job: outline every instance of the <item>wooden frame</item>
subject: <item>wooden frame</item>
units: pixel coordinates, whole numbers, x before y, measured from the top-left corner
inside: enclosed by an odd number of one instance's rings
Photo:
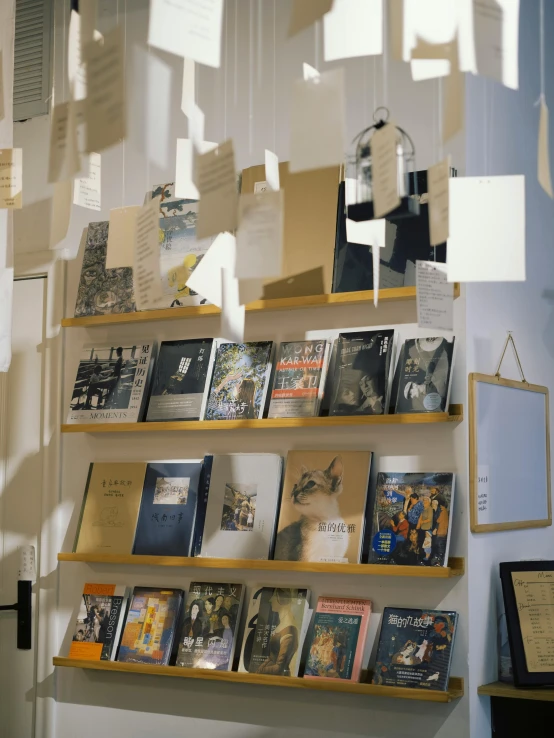
[[[545,527],[552,525],[552,515],[550,469],[549,395],[548,387],[530,384],[528,382],[505,379],[499,376],[476,373],[470,373],[468,383],[469,413],[469,450],[470,492],[470,529],[474,533]],[[546,456],[547,512],[547,517],[543,519],[520,520],[512,522],[485,523],[479,523],[478,516],[478,424],[477,387],[480,383],[515,389],[544,395],[546,424],[545,431]]]

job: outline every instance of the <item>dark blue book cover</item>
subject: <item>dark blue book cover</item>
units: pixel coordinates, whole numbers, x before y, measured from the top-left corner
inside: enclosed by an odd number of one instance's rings
[[[179,462],[157,462],[148,464],[145,479],[133,550],[134,555],[190,556],[193,538],[202,466],[201,459]]]
[[[423,689],[437,691],[447,691],[452,651],[457,621],[457,613],[452,611],[427,610],[385,607],[383,614],[376,663],[373,675],[373,683],[388,686]]]

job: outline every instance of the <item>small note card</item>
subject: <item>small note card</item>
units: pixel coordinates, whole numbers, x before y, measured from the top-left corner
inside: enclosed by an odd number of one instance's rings
[[[197,239],[201,239],[215,236],[224,231],[235,231],[238,225],[238,218],[237,214],[238,202],[237,182],[233,144],[232,140],[228,140],[215,149],[197,157],[197,184],[200,195],[200,199],[196,232]]]
[[[0,149],[0,209],[22,209],[22,148],[16,148],[14,149]]]
[[[284,213],[284,194],[282,190],[265,192],[261,194],[248,193],[240,195],[239,212],[239,226],[237,234],[237,247],[235,276],[241,279],[261,278],[265,277],[272,278],[280,277],[282,273]]]
[[[448,331],[453,331],[453,284],[448,282],[446,264],[442,263],[417,260],[416,265],[416,283],[417,305],[418,327]]]
[[[433,247],[446,242],[449,236],[449,191],[450,157],[447,158],[429,168],[427,172],[427,177],[429,201],[429,206],[428,210],[430,234],[430,242]]]
[[[140,208],[136,218],[136,226],[134,268],[133,273],[135,298],[138,311],[156,308],[162,296],[160,265],[159,222],[159,211],[161,196],[153,198]]]
[[[373,192],[374,218],[378,219],[397,208],[400,204],[400,199],[398,191],[397,140],[396,127],[391,123],[387,123],[373,134],[371,141],[371,152],[373,171]]]

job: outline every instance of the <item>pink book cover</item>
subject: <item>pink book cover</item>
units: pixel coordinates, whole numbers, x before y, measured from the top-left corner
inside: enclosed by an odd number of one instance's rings
[[[337,681],[359,682],[362,668],[362,662],[372,604],[370,600],[349,598],[319,597],[315,614],[313,632],[304,674],[305,679],[318,679],[322,678]]]

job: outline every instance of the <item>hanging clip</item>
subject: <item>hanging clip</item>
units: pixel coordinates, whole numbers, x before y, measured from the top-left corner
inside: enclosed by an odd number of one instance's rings
[[[517,364],[521,377],[522,383],[529,384],[525,378],[522,367],[511,331],[507,331],[507,337],[503,349],[495,374],[495,375],[499,380],[501,378],[500,369],[509,343],[511,343]]]

